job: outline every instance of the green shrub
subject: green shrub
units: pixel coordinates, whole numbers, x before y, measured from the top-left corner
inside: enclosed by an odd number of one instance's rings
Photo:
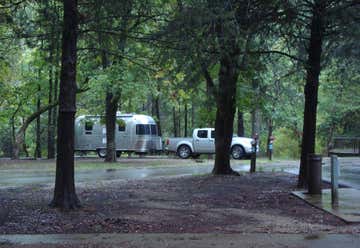
[[[290,158],[299,159],[300,157],[300,150],[301,152],[300,145],[300,141],[297,136],[292,130],[285,128],[281,128],[274,131],[275,140],[273,144],[273,150],[274,156],[282,158]]]

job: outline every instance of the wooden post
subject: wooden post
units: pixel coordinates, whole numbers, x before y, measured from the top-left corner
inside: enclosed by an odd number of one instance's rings
[[[256,172],[256,149],[257,143],[254,139],[254,142],[252,142],[252,147],[251,160],[250,169],[250,173],[252,173]]]
[[[335,155],[331,155],[331,197],[332,205],[334,206],[338,205],[338,186],[339,168],[338,157]]]

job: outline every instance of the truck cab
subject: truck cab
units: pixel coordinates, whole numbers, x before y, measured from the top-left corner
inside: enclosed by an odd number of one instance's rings
[[[201,129],[195,129],[193,132],[193,151],[195,151],[198,153],[212,153],[215,149],[215,133],[214,129],[207,128],[203,128]]]
[[[197,157],[201,154],[211,154],[215,153],[215,128],[198,128],[193,130],[193,134],[191,138],[168,138],[165,143],[166,145],[165,150],[168,152],[174,152],[181,158],[185,159],[190,157]],[[233,136],[232,140],[230,153],[234,159],[239,159],[250,156],[252,152],[252,145],[253,139],[244,137],[237,137]]]

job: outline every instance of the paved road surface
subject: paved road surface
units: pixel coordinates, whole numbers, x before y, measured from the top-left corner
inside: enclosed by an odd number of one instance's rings
[[[80,170],[76,172],[76,183],[85,183],[109,180],[134,180],[138,179],[162,177],[178,176],[193,175],[211,173],[213,166],[213,160],[195,165],[184,165],[165,167],[124,168],[113,170],[100,169],[84,170]],[[34,169],[0,169],[0,187],[18,187],[35,184],[53,184],[55,175],[54,171]],[[349,186],[360,189],[360,158],[339,158],[341,171],[340,182]],[[283,171],[298,174],[299,161],[276,161],[266,163],[258,164],[256,169],[266,171]],[[242,172],[249,171],[249,160],[244,160],[233,166],[233,169]],[[330,158],[324,158],[323,173],[323,178],[330,179]],[[152,162],[155,159],[151,158]]]

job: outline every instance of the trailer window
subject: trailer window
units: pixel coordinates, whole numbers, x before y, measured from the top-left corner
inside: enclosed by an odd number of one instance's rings
[[[117,122],[118,127],[118,131],[121,132],[125,132],[126,128],[126,124],[125,120],[121,119],[117,119],[116,124]]]
[[[149,135],[150,133],[150,125],[141,124],[137,124],[136,127],[136,134],[139,135]]]
[[[197,136],[199,137],[197,138],[207,138],[208,132],[207,130],[198,130]]]
[[[157,126],[153,124],[151,126],[151,134],[153,135],[157,135]]]
[[[91,121],[86,121],[85,124],[85,134],[92,134],[93,127],[94,123]]]

